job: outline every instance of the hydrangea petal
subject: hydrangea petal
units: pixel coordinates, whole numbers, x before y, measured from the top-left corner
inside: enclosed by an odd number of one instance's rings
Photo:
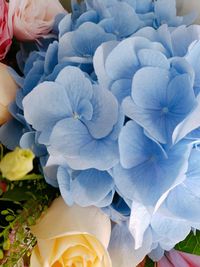
[[[99,87],[100,86],[95,86],[94,85],[93,90],[94,91],[92,100],[91,100],[93,108],[93,115],[92,119],[88,121],[84,121],[84,122],[88,129],[90,133],[93,137],[98,139],[106,136],[112,131],[113,127],[117,122],[118,118],[118,105],[117,101],[110,91],[107,90]]]
[[[62,155],[72,157],[79,156],[80,154],[80,149],[86,145],[90,142],[92,142],[92,139],[88,133],[88,131],[84,124],[80,121],[76,119],[71,118],[67,118],[67,119],[60,120],[55,126],[53,129],[50,139],[50,143],[51,145],[50,150],[54,150],[60,152]]]
[[[123,162],[123,156],[127,157],[126,161],[130,164],[126,166],[123,164],[126,169],[119,165],[113,168],[113,175],[116,185],[120,192],[128,198],[132,200],[135,199],[141,201],[147,205],[156,205],[163,194],[180,183],[185,180],[185,173],[188,167],[188,160],[192,145],[184,142],[177,145],[167,150],[167,157],[161,147],[150,139],[146,138],[147,145],[143,142],[140,143],[139,140],[144,138],[144,134],[141,130],[136,133],[134,124],[131,120],[123,129],[122,132],[125,138],[120,140],[119,146],[120,148],[120,162]],[[147,158],[143,163],[140,157],[137,165],[134,168],[134,159],[138,160],[138,152],[143,151]],[[127,146],[135,148],[127,150]],[[124,152],[128,150],[128,154]]]
[[[140,69],[135,75],[133,79],[132,90],[132,97],[137,106],[144,108],[156,110],[157,109],[161,109],[163,103],[161,102],[165,100],[166,92],[167,87],[170,80],[170,74],[168,70],[158,68],[150,67],[147,67]]]
[[[151,215],[147,208],[148,207],[146,207],[140,203],[133,200],[131,211],[129,227],[131,233],[134,238],[135,242],[135,249],[137,249],[141,248],[144,240],[143,239],[145,232],[148,228],[150,224],[151,219]]]
[[[122,223],[114,226],[114,227],[111,234],[111,239],[108,250],[113,264],[113,266],[118,267],[137,266],[150,251],[151,249],[152,239],[150,231],[145,234],[145,239],[144,246],[136,251],[135,247],[135,243],[126,223]]]
[[[87,206],[96,205],[100,204],[100,201],[104,199],[110,192],[113,189],[114,185],[112,177],[106,172],[102,172],[94,169],[91,169],[83,171],[72,171],[72,181],[69,176],[67,179],[67,170],[63,171],[62,167],[59,167],[58,172],[58,181],[61,191],[66,182],[66,193],[61,195],[66,199],[70,198],[74,200],[75,203],[83,207]],[[108,203],[104,205],[106,206],[110,205]],[[67,180],[72,182],[68,183],[67,184]]]
[[[105,69],[105,62],[108,56],[113,49],[117,46],[118,42],[116,41],[109,41],[104,43],[100,46],[99,46],[95,52],[94,56],[93,61],[95,72],[98,78],[99,83],[103,86],[103,87],[108,88],[110,81],[110,79]]]
[[[107,170],[114,166],[118,161],[118,153],[117,142],[114,142],[108,138],[99,141],[92,138],[87,129],[87,128],[81,121],[69,118],[70,119],[64,119],[57,123],[53,130],[50,141],[51,145],[48,149],[50,153],[60,153],[65,156],[67,164],[73,169],[83,170],[81,169],[95,168],[101,170]]]
[[[173,133],[173,143],[176,143],[186,136],[188,134],[199,127],[200,127],[200,116],[199,118],[200,110],[200,95],[198,95],[196,99],[197,101],[197,105],[183,121],[176,127]]]
[[[47,129],[53,127],[56,122],[60,119],[64,118],[72,113],[71,107],[68,98],[63,98],[61,91],[64,92],[64,88],[61,86],[58,88],[56,84],[52,82],[44,82],[39,85],[29,94],[24,98],[23,102],[25,119],[36,129],[39,131]]]
[[[139,127],[136,123],[133,123],[132,121],[127,123],[125,127],[124,126],[122,130],[119,137],[120,162],[123,168],[129,169],[130,168],[135,167],[147,161],[151,158],[151,152],[155,153],[158,157],[164,157],[164,153],[159,145],[155,143],[150,141],[143,133],[143,129]],[[132,138],[129,137],[131,136]]]

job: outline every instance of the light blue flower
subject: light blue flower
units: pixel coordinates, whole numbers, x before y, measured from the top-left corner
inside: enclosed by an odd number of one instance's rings
[[[176,27],[180,25],[188,25],[192,23],[195,19],[197,15],[195,11],[183,17],[177,16],[176,5],[176,1],[174,0],[155,0],[154,3],[154,7],[155,19],[154,24],[155,28],[156,26],[158,27],[163,24],[168,24],[169,26]]]
[[[112,202],[109,206],[103,208],[102,210],[107,214],[112,221],[118,224],[120,224],[123,222],[128,221],[130,216],[131,210],[128,204],[126,203],[130,201],[127,201],[125,202],[124,198],[120,196],[116,191]]]
[[[131,200],[137,200],[147,206],[155,206],[164,193],[172,187],[182,182],[185,178],[184,173],[186,172],[188,165],[188,159],[190,154],[191,146],[184,142],[181,142],[176,145],[164,150],[162,146],[147,135],[145,135],[144,130],[133,121],[129,121],[123,128],[120,134],[119,139],[120,162],[121,163],[114,167],[113,173],[113,177],[117,187],[122,194],[122,195]]]
[[[171,188],[162,198],[162,200],[156,208],[150,206],[144,205],[140,202],[133,200],[132,207],[132,212],[129,227],[131,233],[134,238],[134,249],[141,249],[145,253],[144,247],[146,246],[146,232],[150,230],[151,238],[151,251],[150,256],[154,260],[159,260],[162,256],[164,250],[171,250],[176,244],[185,239],[191,230],[192,229],[200,229],[200,218],[199,214],[200,196],[200,166],[199,168],[200,152],[197,148],[192,148],[188,163],[188,168],[184,174],[185,178],[184,181]]]
[[[163,255],[165,250],[170,251],[176,244],[185,239],[192,229],[190,225],[194,225],[191,221],[182,219],[177,216],[173,216],[168,210],[163,208],[162,206],[157,210],[151,207],[144,206],[143,204],[136,201],[133,201],[131,217],[130,218],[129,229],[132,235],[134,241],[134,245],[133,250],[140,251],[144,258],[147,253],[154,261],[159,261]],[[199,228],[199,225],[195,224],[195,227],[195,228]],[[148,251],[145,250],[148,245]]]
[[[99,25],[89,22],[85,22],[87,23],[82,24],[78,29],[71,32],[67,32],[61,37],[59,41],[58,58],[60,62],[69,61],[69,62],[80,63],[88,63],[92,64],[93,56],[98,46],[107,41],[113,40],[115,39],[115,35],[108,33],[106,33]]]
[[[136,72],[141,68],[146,66],[157,67],[164,69],[169,69],[170,64],[167,58],[167,51],[162,44],[156,42],[152,42],[145,38],[141,37],[132,37],[126,39],[119,43],[115,42],[108,42],[99,47],[96,52],[94,58],[94,65],[96,74],[100,83],[109,88],[117,98],[121,102],[125,97],[130,95],[131,93],[132,80]]]
[[[121,39],[129,36],[135,32],[142,27],[146,25],[139,17],[136,13],[134,7],[124,1],[123,2],[116,0],[109,0],[100,1],[98,0],[90,1],[89,0],[84,2],[80,5],[76,4],[75,11],[73,7],[73,13],[66,16],[61,22],[59,26],[60,37],[64,35],[65,33],[75,31],[81,26],[84,26],[84,24],[89,22],[97,25],[103,29],[107,33],[111,33],[115,35],[117,39]]]
[[[59,187],[61,194],[67,205],[72,205],[75,203],[83,207],[94,205],[100,207],[106,207],[111,205],[115,191],[115,185],[113,179],[110,174],[106,171],[101,171],[96,169],[78,170],[74,170],[69,167],[66,163],[65,157],[59,156],[53,157],[55,156],[50,156],[44,168],[44,173],[46,181],[50,184],[55,187]]]
[[[180,140],[185,139],[196,141],[198,141],[200,138],[200,119],[199,115],[200,111],[200,94],[198,94],[196,99],[197,103],[196,107],[195,107],[189,115],[179,124],[178,124],[173,133],[172,139],[174,144],[178,143]]]
[[[197,103],[196,100],[193,88],[193,82],[189,66],[184,61],[180,60],[178,63],[176,60],[175,64],[179,65],[179,70],[173,68],[168,70],[154,67],[147,67],[143,68],[136,73],[133,79],[131,97],[125,98],[122,104],[124,112],[127,116],[135,121],[139,124],[154,138],[161,143],[170,143],[172,140],[172,134],[177,125],[186,118],[188,114],[192,111]],[[178,73],[174,75],[174,71],[180,71]],[[189,73],[186,72],[188,67]]]
[[[145,26],[151,26],[157,28],[163,24],[167,24],[170,26],[178,26],[183,24],[190,25],[198,15],[194,12],[186,16],[180,17],[176,15],[176,0],[159,0],[155,1],[147,0],[136,0],[132,1],[128,0],[96,0],[92,1],[90,0],[86,0],[79,7],[76,2],[74,6],[76,10],[75,14],[76,15],[72,17],[73,21],[72,27],[74,28],[78,27],[83,23],[87,21],[98,23],[104,27],[109,32],[115,33],[120,38],[128,37],[132,33],[141,28]]]
[[[175,216],[187,221],[191,222],[191,227],[195,227],[195,225],[200,223],[199,204],[200,206],[200,167],[199,163],[200,159],[200,150],[194,148],[191,153],[189,160],[189,164],[188,169],[186,173],[186,180],[182,183],[176,187],[169,193],[167,198],[164,203],[166,208]]]
[[[124,223],[116,224],[113,228],[111,234],[111,238],[108,249],[112,262],[113,266],[117,267],[126,266],[137,266],[152,249],[152,235],[150,229],[147,230],[144,237],[145,241],[142,247],[138,249],[135,249],[135,241],[129,230],[128,222],[122,222]]]
[[[44,82],[37,86],[30,94],[25,97],[23,101],[25,118],[32,127],[40,133],[38,141],[42,144],[46,145],[50,154],[59,154],[64,156],[68,165],[73,169],[79,170],[84,169],[93,168],[101,170],[107,170],[115,165],[118,161],[118,152],[117,139],[123,120],[119,119],[120,115],[117,101],[113,95],[107,90],[97,85],[93,85],[78,68],[72,67],[65,67],[59,74],[54,82]]]
[[[179,65],[182,65],[182,68],[187,68],[184,72],[189,72],[192,77],[198,71],[198,65],[195,60],[199,52],[199,44],[197,41],[196,45],[190,46],[194,41],[200,38],[200,26],[194,25],[187,28],[185,26],[181,26],[175,29],[171,30],[166,25],[162,25],[157,31],[151,27],[146,27],[138,31],[134,36],[135,37],[128,38],[120,42],[108,42],[101,45],[97,50],[94,57],[94,68],[99,82],[110,89],[116,96],[120,102],[127,96],[131,96],[132,81],[136,72],[143,67],[148,66],[169,69],[171,62],[177,62],[175,68],[179,69]],[[195,77],[194,89],[196,95],[198,91],[198,72]],[[176,59],[170,60],[174,57],[183,57],[190,64],[188,64],[183,61]],[[118,55],[123,55],[123,57],[119,57]]]
[[[144,37],[148,39],[153,42],[158,42],[162,44],[168,52],[169,57],[182,57],[186,55],[188,51],[189,46],[195,41],[200,39],[200,25],[192,25],[188,26],[188,27],[184,25],[177,27],[169,27],[165,24],[158,28],[159,29],[155,29],[152,27],[145,27],[137,31],[133,36],[137,36]]]

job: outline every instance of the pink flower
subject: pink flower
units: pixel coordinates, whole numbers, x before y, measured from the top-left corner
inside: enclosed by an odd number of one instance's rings
[[[8,18],[8,3],[4,0],[0,0],[0,60],[2,60],[4,58],[10,47],[11,46],[13,33],[12,32],[12,23]]]
[[[157,263],[157,267],[200,267],[200,256],[198,256],[186,253],[175,251],[177,250],[171,250],[171,251],[166,253],[164,257]]]
[[[56,16],[61,13],[66,13],[66,12],[58,0],[10,0],[9,7],[9,15],[12,19],[13,25],[14,36],[18,39],[23,41],[34,40],[46,35],[52,30],[53,23]]]

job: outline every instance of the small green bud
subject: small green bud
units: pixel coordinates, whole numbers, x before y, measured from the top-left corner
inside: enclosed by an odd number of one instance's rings
[[[4,254],[2,250],[0,248],[0,259],[1,261],[4,257]]]
[[[7,215],[10,213],[8,210],[3,210],[2,212],[1,210],[1,215],[4,215],[2,216]]]
[[[14,220],[15,218],[16,217],[12,215],[8,215],[7,217],[6,215],[6,219],[5,217],[6,221],[10,222]]]
[[[10,249],[10,240],[9,239],[7,240],[3,243],[3,250],[7,251],[8,250]]]

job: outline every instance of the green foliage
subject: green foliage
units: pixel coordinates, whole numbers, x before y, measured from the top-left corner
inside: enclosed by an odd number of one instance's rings
[[[185,252],[192,254],[199,255],[200,257],[200,231],[196,231],[195,233],[191,231],[190,233],[185,240],[176,245],[175,249],[180,251]]]
[[[146,257],[145,267],[154,267],[155,265],[155,263],[148,257]]]
[[[7,267],[23,266],[22,263],[22,259],[31,253],[31,251],[36,242],[35,238],[30,231],[30,226],[35,224],[36,220],[40,217],[41,213],[45,211],[59,192],[45,183],[44,179],[41,179],[41,175],[31,174],[32,179],[28,180],[12,182],[0,178],[0,182],[6,183],[6,191],[0,195],[0,266]]]

